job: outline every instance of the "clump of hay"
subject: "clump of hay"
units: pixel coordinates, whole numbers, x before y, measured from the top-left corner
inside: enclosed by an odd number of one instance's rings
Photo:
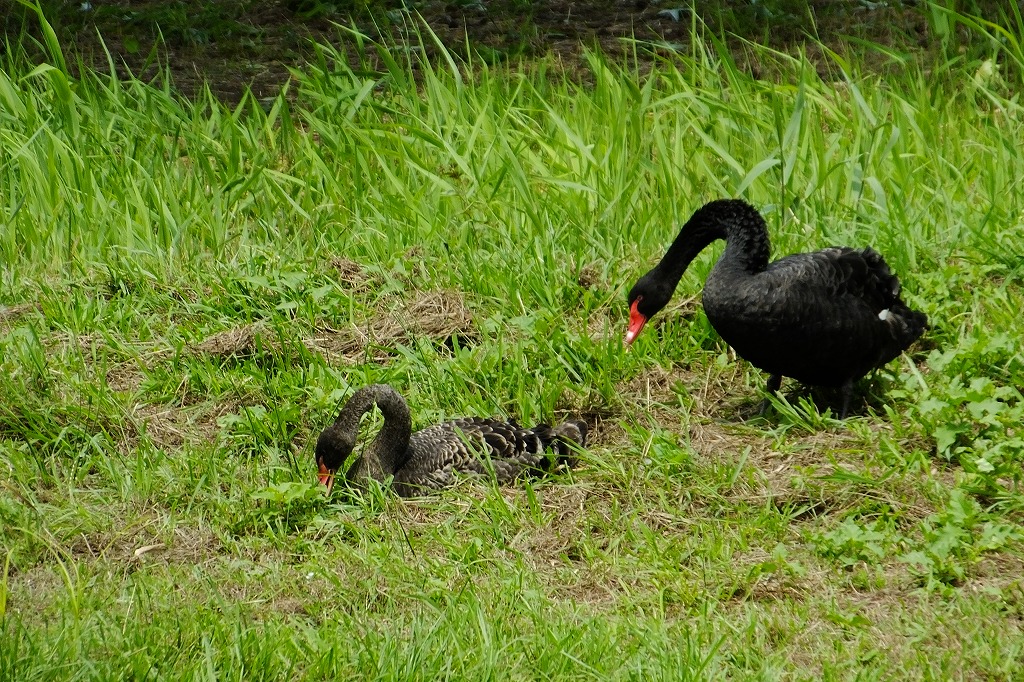
[[[587,289],[591,289],[597,286],[603,286],[606,284],[600,270],[596,264],[589,264],[580,269],[578,276],[578,285],[582,288]]]
[[[257,322],[240,327],[229,329],[215,334],[191,346],[192,352],[198,355],[206,355],[222,359],[235,358],[245,358],[260,354],[274,346],[268,342],[263,323]]]
[[[457,337],[459,344],[468,345],[476,342],[478,337],[471,314],[461,293],[451,290],[421,293],[410,300],[400,302],[386,310],[379,309],[369,318],[337,330],[326,330],[305,342],[310,349],[342,356],[353,361],[368,356],[377,361],[385,361],[392,356],[395,345],[413,345],[424,338],[436,347],[446,346],[450,348]]]
[[[331,264],[337,273],[337,281],[347,289],[354,292],[364,292],[379,285],[379,278],[367,272],[363,265],[354,260],[340,257],[332,259]]]

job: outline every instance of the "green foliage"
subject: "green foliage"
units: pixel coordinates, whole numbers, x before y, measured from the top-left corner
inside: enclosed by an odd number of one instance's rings
[[[901,560],[914,567],[925,587],[931,589],[961,584],[967,576],[969,567],[978,562],[983,552],[997,551],[1011,542],[1022,538],[1019,527],[992,519],[983,521],[986,515],[982,514],[978,504],[958,488],[951,493],[946,509],[923,520],[921,526],[923,541],[919,547],[903,556]]]
[[[258,509],[257,515],[269,524],[273,524],[284,529],[293,529],[300,524],[304,525],[309,522],[314,511],[322,507],[323,491],[317,483],[308,483],[292,481],[284,481],[270,485],[264,489],[252,493],[251,498],[265,502]]]
[[[975,290],[969,294],[976,312],[970,319],[962,315],[938,319],[938,325],[957,327],[958,334],[942,347],[930,351],[921,370],[912,368],[901,375],[905,390],[894,390],[894,395],[914,396],[913,412],[923,432],[934,439],[936,454],[943,460],[957,462],[969,475],[968,484],[978,492],[987,496],[1000,496],[1009,484],[1014,488],[1020,483],[1024,452],[1024,443],[1018,430],[1024,415],[1024,400],[1012,378],[1024,371],[1024,362],[1017,336],[1012,330],[1017,318],[1020,293],[1014,282],[1004,282],[1000,285]],[[964,275],[948,272],[951,276],[943,280],[933,276],[928,283],[951,297],[964,298],[957,290],[957,280],[962,281]]]
[[[207,95],[192,103],[152,85],[6,56],[0,76],[0,559],[0,669],[17,679],[174,677],[450,679],[965,678],[1013,679],[1023,634],[1008,612],[1019,589],[999,565],[1020,566],[1021,291],[1020,276],[1024,113],[1008,80],[956,59],[935,67],[904,58],[879,75],[838,54],[824,79],[806,60],[757,50],[778,79],[753,79],[719,46],[699,40],[689,54],[658,52],[644,76],[591,53],[585,79],[573,80],[547,62],[510,70],[459,60],[422,29],[409,49],[380,45],[357,33],[342,34],[363,52],[359,68],[327,46],[266,109],[249,98],[232,110]],[[704,254],[682,281],[677,299],[627,353],[621,345],[625,287],[663,251],[681,217],[718,195],[743,196],[764,209],[778,254],[841,243],[876,246],[900,275],[906,297],[932,319],[923,346],[881,371],[850,420],[832,420],[820,395],[784,394],[776,416],[751,421],[765,377],[734,357],[710,328],[694,298],[716,254]],[[355,386],[389,382],[408,398],[416,427],[457,415],[505,415],[530,423],[583,414],[594,428],[592,444],[573,473],[506,489],[469,483],[424,500],[400,501],[384,486],[325,499],[314,478],[313,442]]]
[[[834,529],[820,534],[815,539],[817,550],[821,555],[839,562],[843,566],[849,568],[862,562],[868,564],[880,564],[886,557],[893,543],[893,530],[885,521],[878,519],[869,524],[860,523],[852,519],[847,519]]]
[[[256,454],[271,448],[280,453],[284,451],[295,436],[299,417],[298,408],[293,406],[269,410],[259,405],[243,407],[238,414],[227,414],[217,420],[217,425],[221,427],[226,446],[231,453],[248,454]]]

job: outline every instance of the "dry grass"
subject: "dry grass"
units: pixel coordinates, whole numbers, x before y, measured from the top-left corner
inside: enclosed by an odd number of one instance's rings
[[[344,288],[353,293],[365,293],[378,288],[381,283],[381,278],[368,273],[362,264],[350,259],[338,257],[331,260],[331,265],[337,274],[337,280]]]
[[[245,359],[266,351],[272,351],[275,346],[273,341],[269,339],[266,325],[260,321],[239,327],[226,330],[215,334],[192,346],[192,352],[220,359]]]
[[[238,411],[238,403],[234,401],[219,401],[215,403],[182,407],[169,405],[137,405],[130,416],[135,423],[139,424],[139,431],[147,436],[159,449],[171,451],[187,446],[214,442],[221,430],[217,420],[224,416]],[[127,442],[129,449],[132,444]]]
[[[455,338],[461,346],[471,345],[477,341],[478,335],[473,323],[473,317],[461,293],[454,291],[417,292],[411,300],[403,300],[374,309],[366,318],[339,329],[325,328],[305,341],[310,350],[322,353],[330,359],[339,359],[350,362],[363,361],[386,363],[394,359],[394,346],[401,345],[413,346],[424,341],[439,349],[451,346]]]
[[[39,305],[35,303],[25,303],[9,306],[0,306],[0,332],[7,331],[29,314],[35,312],[41,312]]]

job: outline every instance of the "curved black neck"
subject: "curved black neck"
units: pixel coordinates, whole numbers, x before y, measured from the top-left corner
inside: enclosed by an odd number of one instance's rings
[[[411,433],[411,419],[406,401],[388,385],[376,384],[362,388],[352,395],[335,420],[334,427],[355,436],[358,432],[361,418],[376,405],[383,413],[384,423],[380,431],[358,462],[352,465],[356,478],[362,473],[378,479],[394,473],[404,466],[409,456],[409,441]]]
[[[710,202],[695,212],[682,228],[663,258],[652,271],[659,278],[677,284],[686,269],[702,250],[714,241],[720,239],[726,240],[726,248],[719,262],[721,266],[726,266],[751,274],[763,271],[767,266],[770,253],[770,245],[765,221],[757,211],[744,201],[724,199]]]

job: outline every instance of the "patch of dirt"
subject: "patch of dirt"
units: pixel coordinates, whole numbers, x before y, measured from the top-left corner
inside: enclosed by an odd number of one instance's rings
[[[603,532],[593,520],[610,514],[615,501],[612,492],[590,481],[583,483],[535,484],[536,501],[548,522],[507,538],[508,544],[487,548],[499,560],[513,561],[519,558],[532,566],[539,579],[557,593],[585,603],[607,603],[619,600],[623,581],[630,581],[614,568],[594,565],[582,556],[580,546],[590,534]],[[485,486],[468,483],[457,488],[457,497],[450,491],[444,494],[445,500],[440,504],[431,498],[398,501],[393,497],[394,505],[376,522],[388,526],[388,534],[403,533],[412,542],[416,554],[437,553],[445,560],[450,558],[445,543],[430,542],[429,546],[416,540],[422,535],[431,536],[439,526],[450,525],[454,519],[477,518],[479,507],[493,493]],[[503,487],[499,491],[511,511],[530,507],[523,487]]]
[[[736,360],[723,369],[710,366],[698,372],[685,367],[654,367],[621,385],[621,395],[634,412],[667,431],[678,432],[682,426],[688,431],[680,440],[688,443],[700,462],[739,464],[743,459],[743,471],[725,497],[736,502],[762,504],[769,501],[780,509],[802,510],[796,521],[857,507],[869,499],[900,513],[909,522],[935,512],[934,504],[915,477],[886,476],[886,471],[865,469],[864,452],[871,444],[855,431],[841,425],[808,431],[789,430],[784,438],[775,431],[770,414],[766,421],[749,422],[756,412],[761,398],[745,384],[743,360]],[[937,471],[933,478],[945,479]],[[680,410],[680,401],[689,407]],[[753,476],[743,474],[752,470]]]
[[[619,602],[625,593],[647,592],[651,587],[648,577],[635,574],[616,564],[618,555],[628,562],[633,551],[619,543],[619,532],[622,528],[621,512],[626,505],[632,510],[626,523],[647,527],[667,541],[682,541],[692,530],[693,520],[658,508],[658,503],[652,500],[649,507],[644,505],[645,490],[632,488],[628,482],[596,479],[588,476],[572,483],[562,481],[534,486],[535,500],[544,521],[537,524],[529,522],[529,531],[518,533],[511,539],[510,546],[518,557],[532,567],[532,572],[558,598],[586,604],[609,604]],[[501,491],[511,509],[523,509],[532,505],[522,488],[505,488]],[[590,556],[594,550],[608,553],[610,561]]]
[[[609,418],[608,414],[589,411],[569,411],[564,413],[559,413],[559,422],[568,419],[580,419],[587,423],[588,429],[586,449],[591,450],[597,448],[611,449],[616,446],[628,444],[629,437],[622,425],[621,419]]]
[[[17,615],[20,620],[29,621],[49,614],[49,610],[53,608],[54,596],[66,593],[67,588],[66,579],[51,565],[38,564],[24,571],[14,571],[8,576],[7,593],[7,609],[9,613]]]
[[[597,287],[608,288],[609,284],[602,274],[601,269],[595,264],[589,264],[584,266],[579,270],[577,282],[580,287],[584,289],[591,289]]]
[[[1018,612],[1017,618],[1024,621],[1024,557],[1006,552],[984,554],[979,562],[973,569],[963,588],[975,592],[996,590],[1001,592],[1008,590],[1016,595]]]
[[[59,331],[48,335],[42,339],[42,343],[46,350],[48,356],[67,357],[71,354],[76,354],[89,364],[92,359],[104,355],[107,348],[106,339],[99,332],[93,332],[81,334],[75,334],[64,331]]]
[[[106,381],[108,386],[112,391],[133,393],[140,388],[145,378],[144,374],[137,363],[133,360],[129,360],[115,365],[108,370],[106,377]]]
[[[735,601],[780,601],[789,600],[804,601],[810,598],[816,598],[828,593],[831,583],[830,571],[822,568],[811,557],[787,555],[784,561],[799,564],[802,570],[798,572],[786,570],[785,563],[776,559],[768,549],[761,547],[755,547],[733,558],[733,576],[738,579],[731,595],[721,595]]]
[[[901,49],[929,50],[933,43],[922,2],[865,3],[852,0],[831,0],[738,2],[715,0],[692,4],[663,0],[545,0],[525,4],[517,0],[493,0],[471,3],[448,0],[425,0],[415,4],[415,13],[451,52],[462,55],[468,45],[478,58],[493,64],[552,53],[573,73],[587,72],[585,49],[596,45],[614,58],[637,57],[642,63],[653,61],[657,45],[669,45],[688,52],[692,21],[709,36],[725,37],[739,65],[757,75],[766,68],[755,59],[745,40],[792,54],[801,49],[826,72],[831,60],[807,37],[814,37],[842,55],[850,49],[847,35]],[[355,6],[306,0],[243,0],[231,4],[206,0],[95,0],[85,3],[43,0],[45,11],[73,65],[76,53],[102,73],[108,69],[107,50],[117,71],[151,79],[166,67],[176,87],[188,96],[200,95],[205,82],[223,102],[237,103],[249,87],[257,98],[273,97],[290,78],[289,69],[315,59],[312,42],[331,43],[348,52],[353,66],[359,66],[352,38],[335,26],[357,26],[363,33],[390,42],[418,44],[410,17],[399,0],[372,0]],[[0,21],[0,31],[16,37],[24,27],[41,39],[38,23],[28,9],[16,4]],[[979,11],[994,20],[999,17],[1000,3],[995,0],[978,0]],[[880,52],[869,56],[882,65],[891,61]],[[427,39],[426,50],[436,49]]]
[[[607,506],[608,492],[587,484],[582,483],[574,485],[559,486],[555,489],[545,489],[538,497],[538,505],[551,520],[530,534],[522,536],[516,546],[533,563],[546,565],[548,569],[565,565],[566,559],[577,563],[580,559],[576,547],[579,541],[579,534],[586,532],[583,520],[590,508]],[[516,504],[522,500],[512,499],[509,503]]]
[[[514,539],[512,546],[521,557],[533,567],[533,571],[552,593],[578,603],[595,604],[613,603],[619,600],[623,591],[630,587],[638,588],[640,580],[604,564],[588,560],[585,545],[591,542],[602,548],[607,548],[604,538],[605,529],[615,527],[609,519],[616,504],[615,492],[592,481],[573,484],[547,486],[537,490],[537,502],[547,521]],[[509,490],[506,494],[510,505],[526,506],[525,494],[520,490]]]
[[[624,399],[643,408],[644,413],[656,405],[665,405],[676,401],[676,396],[673,389],[678,383],[696,379],[695,375],[678,367],[666,368],[660,365],[652,365],[643,373],[625,382],[621,387],[621,394]]]
[[[652,365],[642,373],[622,383],[619,394],[629,411],[626,416],[629,420],[649,425],[653,424],[669,431],[679,431],[682,422],[687,420],[686,411],[680,408],[680,404],[687,401],[686,392],[693,396],[692,387],[703,386],[706,382],[705,374],[696,372],[684,366],[677,365],[666,368],[660,365]],[[695,397],[692,401],[691,410],[697,409],[702,402]]]
[[[217,554],[220,548],[220,542],[211,535],[203,534],[192,528],[175,527],[170,535],[148,532],[147,527],[163,523],[159,519],[143,516],[134,519],[130,529],[122,528],[78,536],[68,548],[73,554],[80,554],[89,558],[119,561],[132,568],[155,562],[167,564],[196,564]]]
[[[146,544],[141,544],[133,549],[129,546],[125,548],[131,551],[129,560],[139,563],[159,561],[169,564],[183,564],[196,565],[223,553],[224,547],[216,535],[193,528],[175,526],[169,539],[163,536],[152,537]],[[151,553],[139,554],[139,548],[156,545]],[[147,540],[144,538],[139,538],[139,543]]]

